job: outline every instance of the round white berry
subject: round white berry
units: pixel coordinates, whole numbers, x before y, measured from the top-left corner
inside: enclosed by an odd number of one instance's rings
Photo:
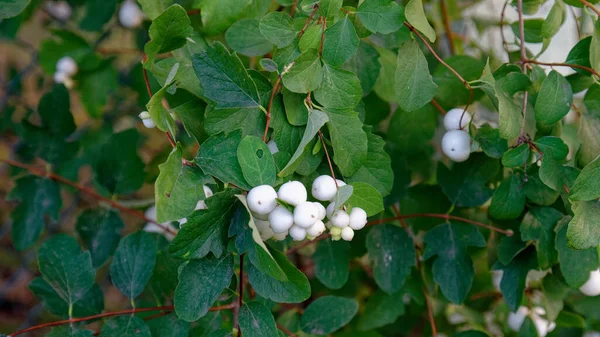
[[[600,269],[596,269],[598,270],[591,271],[589,279],[579,288],[580,292],[587,296],[595,296],[600,295]]]
[[[330,220],[334,227],[344,228],[348,226],[350,222],[350,218],[348,214],[343,210],[338,210],[333,213],[333,214]]]
[[[301,241],[305,239],[307,234],[305,228],[300,227],[296,225],[295,225],[291,227],[289,231],[289,235],[291,236],[294,241]]]
[[[466,111],[462,108],[454,108],[447,112],[444,118],[444,126],[447,131],[454,130],[464,129],[470,122],[472,118],[469,112]],[[462,121],[460,120],[462,116]],[[464,111],[464,116],[463,114]]]
[[[320,220],[318,220],[314,225],[307,229],[307,234],[313,237],[317,237],[322,234],[325,230],[325,224]]]
[[[123,27],[128,28],[133,28],[137,27],[142,24],[143,18],[143,13],[134,1],[129,0],[124,2],[119,11],[118,15],[119,21]]]
[[[284,206],[279,205],[268,215],[268,219],[271,225],[272,230],[276,233],[283,233],[288,231],[293,224],[294,220],[293,214],[288,210]]]
[[[529,308],[522,306],[520,307],[519,307],[517,311],[513,313],[513,312],[509,313],[507,320],[508,326],[514,331],[518,332],[524,322],[525,318],[529,312]]]
[[[53,74],[53,79],[55,83],[64,83],[65,81],[68,77],[64,72],[60,72],[58,71]]]
[[[279,152],[277,145],[273,139],[271,139],[267,144],[268,147],[272,155]]]
[[[306,189],[302,183],[298,181],[290,181],[283,184],[279,189],[277,195],[279,199],[293,206],[296,206],[302,202],[305,202],[307,199],[307,193]]]
[[[341,228],[337,227],[331,227],[329,231],[332,236],[341,236],[342,230]]]
[[[447,132],[443,137],[442,142],[442,148],[444,153],[452,160],[456,162],[462,162],[468,159],[470,155],[470,137],[468,133],[462,130],[452,130]]]
[[[205,196],[206,199],[212,197],[214,194],[210,187],[206,186],[208,185],[203,185],[203,188]]]
[[[282,233],[275,233],[272,238],[273,240],[277,241],[281,241],[285,240],[288,235],[288,233],[290,232],[286,231]]]
[[[323,220],[326,216],[326,210],[324,206],[321,203],[317,202],[313,202],[313,203],[318,210],[318,218],[319,220]]]
[[[156,125],[155,124],[152,119],[143,119],[142,121],[145,127],[150,129],[155,128]]]
[[[51,1],[45,3],[45,8],[50,15],[57,19],[61,21],[67,21],[72,14],[72,9],[70,5],[65,1]]]
[[[268,214],[258,214],[254,212],[251,211],[251,214],[253,218],[266,221],[268,220]]]
[[[349,216],[350,218],[349,226],[354,230],[359,230],[365,227],[365,226],[367,222],[367,214],[363,209],[358,207],[354,207],[351,211]]]
[[[304,228],[308,228],[314,225],[318,219],[319,211],[317,207],[311,202],[303,202],[296,206],[293,213],[294,217],[294,223],[298,226]]]
[[[256,187],[252,188],[248,194],[247,199],[248,206],[252,212],[254,212],[258,214],[265,215],[269,213],[276,207],[277,203],[276,199],[277,195],[276,191],[271,186],[267,185],[261,185]]]
[[[260,232],[261,232],[267,229],[271,229],[270,223],[267,221],[262,220],[258,219],[253,219],[256,227],[259,231]]]
[[[326,175],[318,176],[314,181],[312,185],[312,195],[317,199],[323,201],[328,201],[333,199],[336,195],[337,191],[336,184],[335,180],[331,177]]]
[[[346,241],[350,241],[353,239],[354,235],[354,231],[353,229],[349,227],[346,227],[342,229],[341,234],[342,239]]]
[[[326,215],[328,219],[331,219],[332,216],[335,211],[335,202],[332,202],[327,206],[326,211]]]
[[[61,73],[65,73],[66,77],[70,77],[76,74],[78,70],[78,68],[77,64],[73,58],[69,56],[65,56],[58,60],[58,61],[56,65],[56,71]]]
[[[270,229],[272,228],[267,228],[263,230],[259,230],[259,233],[262,240],[265,241],[271,238],[275,233]]]

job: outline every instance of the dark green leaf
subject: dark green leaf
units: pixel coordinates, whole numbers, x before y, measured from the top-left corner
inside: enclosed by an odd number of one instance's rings
[[[473,263],[467,252],[468,247],[485,247],[486,243],[484,238],[480,232],[473,226],[464,224],[452,223],[447,223],[438,226],[426,233],[424,240],[426,247],[423,257],[427,259],[437,255],[432,269],[435,282],[440,285],[442,292],[446,298],[455,303],[460,303],[464,301],[472,286],[474,274]]]
[[[338,289],[344,286],[348,280],[350,265],[350,246],[348,242],[340,241],[325,240],[320,242],[313,256],[313,260],[316,278],[327,287],[331,289]]]
[[[568,113],[571,108],[573,97],[571,86],[561,74],[554,70],[544,79],[535,103],[535,112],[536,120],[543,124],[550,125],[559,121]]]
[[[522,178],[518,175],[511,175],[502,181],[499,187],[495,191],[492,197],[491,204],[489,210],[491,216],[498,219],[513,219],[518,217],[524,209],[526,197],[523,187]]]
[[[552,156],[556,160],[563,160],[567,155],[569,151],[568,147],[560,138],[551,136],[547,136],[538,139],[534,142],[536,146],[541,150],[544,155]]]
[[[81,74],[81,80],[78,84],[81,94],[81,98],[85,108],[89,115],[96,118],[101,116],[107,103],[111,93],[115,91],[118,85],[117,80],[118,73],[110,63],[107,63],[91,72],[86,72]]]
[[[325,296],[319,298],[313,302],[305,309],[300,322],[300,327],[305,333],[320,335],[326,335],[336,331],[349,323],[356,314],[358,310],[358,304],[355,299],[333,296]]]
[[[346,178],[346,181],[350,183],[357,182],[364,182],[376,188],[382,196],[387,196],[391,191],[393,185],[394,177],[391,165],[391,160],[389,154],[384,150],[385,142],[382,138],[366,129],[368,144],[367,158],[361,167],[357,170],[355,174]]]
[[[573,47],[567,56],[565,63],[579,65],[587,67],[591,67],[590,60],[590,45],[592,40],[591,36],[582,39]],[[589,75],[589,72],[582,69],[576,68],[571,68],[575,71],[580,74]]]
[[[523,143],[518,146],[510,149],[503,154],[502,159],[502,165],[506,167],[522,167],[527,161],[531,152],[528,144]]]
[[[38,276],[29,283],[29,288],[36,297],[40,299],[46,309],[52,313],[61,317],[69,317],[70,310],[68,303],[64,301],[58,293],[44,280],[42,276]],[[104,309],[104,295],[98,285],[94,284],[87,292],[76,294],[72,311],[72,317],[83,317],[98,314]]]
[[[250,0],[222,0],[218,1],[214,0],[201,0],[201,1],[194,2],[201,7],[202,31],[207,35],[212,36],[223,32],[232,24],[244,16],[248,15],[249,7],[253,2]]]
[[[399,300],[402,295],[400,294],[387,294],[381,291],[376,291],[367,301],[364,312],[360,317],[358,323],[358,329],[362,331],[370,330],[394,323],[398,317],[404,314],[405,310],[403,302]]]
[[[360,40],[357,51],[353,57],[344,65],[344,69],[351,71],[358,77],[364,95],[370,92],[373,88],[379,76],[381,65],[379,61],[379,54],[375,48],[369,44]]]
[[[494,266],[494,270],[502,270],[503,272],[502,278],[500,284],[500,289],[507,305],[512,312],[516,311],[521,304],[526,282],[526,278],[529,271],[533,269],[537,269],[537,264],[536,251],[533,249],[527,249],[515,257],[510,263],[505,265],[498,261]]]
[[[129,194],[135,192],[143,185],[145,178],[144,171],[145,165],[137,154],[137,144],[139,133],[134,128],[112,135],[109,141],[104,144],[100,153],[96,167],[97,180],[102,185],[111,193],[118,194]]]
[[[72,326],[59,326],[52,329],[49,333],[44,336],[47,337],[94,337],[93,332],[89,330],[80,330]]]
[[[363,124],[360,121],[355,111],[347,110],[327,109],[325,112],[329,120],[327,123],[331,137],[332,145],[334,151],[333,160],[344,176],[352,176],[361,167],[366,160],[368,147],[366,133],[362,128]]]
[[[224,289],[230,284],[233,273],[234,264],[232,255],[228,254],[218,258],[205,258],[188,262],[181,270],[179,274],[179,283],[176,289],[174,298],[175,310],[178,317],[188,322],[192,322],[197,320],[205,315]]]
[[[265,38],[279,48],[284,48],[292,43],[298,33],[294,26],[292,19],[286,13],[278,12],[270,12],[261,19],[259,26],[260,31]]]
[[[30,4],[31,0],[0,0],[0,6],[2,10],[0,13],[0,21],[5,19],[14,17],[21,13],[26,7]]]
[[[544,37],[542,35],[542,27],[545,21],[544,19],[536,18],[530,19],[524,19],[524,38],[525,42],[534,43],[541,43],[544,41]],[[510,26],[515,34],[515,36],[519,36],[519,24],[517,20]]]
[[[535,242],[539,267],[543,270],[551,268],[553,264],[557,261],[557,255],[555,247],[555,229],[558,222],[564,215],[552,207],[535,207],[528,212],[523,219],[520,228],[522,241],[534,240]]]
[[[309,49],[298,57],[289,71],[284,74],[282,78],[283,85],[292,92],[301,93],[307,93],[315,90],[320,87],[323,79],[323,74],[322,65],[317,51],[313,49]]]
[[[92,31],[100,31],[104,25],[109,21],[115,12],[118,2],[117,0],[91,0],[86,2],[86,15],[80,23],[80,27],[85,30]]]
[[[274,47],[261,33],[259,29],[259,21],[255,19],[243,19],[230,26],[225,35],[226,40],[229,46],[238,53],[251,57],[264,55]]]
[[[384,0],[366,0],[360,4],[356,11],[361,22],[367,29],[374,33],[388,34],[397,31],[402,27],[402,23],[404,20],[404,13],[403,8],[394,1]]]
[[[481,147],[485,154],[493,158],[501,158],[503,153],[508,149],[508,145],[506,140],[501,138],[499,132],[498,128],[493,128],[487,124],[486,124],[479,128],[475,139]]]
[[[474,90],[472,98],[470,92],[456,75],[446,67],[438,63],[432,74],[433,80],[438,87],[435,93],[435,100],[444,107],[448,106],[453,107],[466,105],[473,100],[478,100],[482,93],[478,90]],[[454,55],[443,60],[467,81],[473,81],[478,79],[485,72],[484,63],[479,59],[465,55]],[[488,78],[484,77],[484,81]]]
[[[140,318],[133,315],[121,316],[109,319],[101,330],[100,337],[151,337],[151,333],[150,330],[144,321]]]
[[[243,304],[239,313],[239,324],[242,335],[248,337],[273,337],[278,336],[276,324],[272,314],[265,306],[257,302],[252,302],[247,304]]]
[[[334,68],[327,63],[323,68],[323,81],[321,87],[314,91],[314,96],[317,101],[326,108],[332,108],[345,109],[343,108],[353,109],[359,102],[362,96],[362,89],[359,80],[354,73],[340,69]]]
[[[354,26],[347,16],[325,29],[322,55],[323,61],[328,64],[335,67],[343,65],[347,61],[355,54],[359,43],[359,38],[354,27]]]
[[[358,207],[362,208],[366,212],[368,216],[372,216],[378,214],[384,209],[382,196],[374,187],[366,183],[360,182],[354,182],[350,184],[353,186],[353,190],[352,194],[346,203],[347,206],[351,208],[354,207]]]
[[[277,173],[273,157],[266,144],[260,139],[254,136],[246,136],[241,141],[237,149],[237,157],[243,174],[245,179],[251,186],[266,185],[273,185],[275,182]]]
[[[170,314],[170,315],[150,320],[147,323],[152,333],[152,336],[159,337],[187,337],[189,333],[190,328],[190,324],[180,319],[174,314]]]
[[[406,111],[413,111],[418,109],[429,103],[436,93],[437,86],[433,81],[425,57],[416,41],[411,40],[402,45],[398,51],[397,66],[395,74],[395,87],[396,97],[400,107]],[[418,1],[420,0],[412,0],[411,2]]]
[[[158,54],[169,52],[179,48],[185,45],[188,37],[193,33],[191,22],[184,8],[177,4],[168,8],[152,21],[152,24],[149,29],[149,35],[150,41],[145,45],[144,50],[148,60],[144,62],[153,63],[155,58]]]
[[[583,169],[575,181],[570,191],[569,199],[576,201],[588,201],[600,198],[600,157],[597,157],[596,159],[586,166]]]
[[[149,19],[153,20],[166,10],[173,2],[173,0],[138,0],[141,6],[143,11],[149,18]]]
[[[157,247],[155,239],[149,233],[142,231],[138,231],[127,236],[119,243],[110,267],[110,273],[113,284],[125,295],[132,300],[139,295],[144,289],[152,274],[154,268],[157,251]]]
[[[391,119],[387,135],[387,139],[394,144],[397,151],[408,154],[415,154],[425,149],[429,144],[434,135],[438,119],[438,112],[429,104],[417,110],[410,112],[405,111],[400,108],[397,109]]]
[[[573,203],[572,207],[574,214],[573,218],[569,223],[567,233],[568,242],[570,246],[576,249],[586,249],[600,245],[600,200],[592,200],[590,201],[578,201]]]
[[[588,281],[591,271],[598,269],[600,262],[598,251],[596,247],[580,250],[571,248],[568,243],[567,232],[567,227],[570,217],[565,217],[560,223],[556,235],[556,248],[558,252],[559,265],[562,274],[567,284],[573,288],[578,288]]]
[[[118,213],[114,211],[98,208],[84,211],[78,218],[76,226],[77,232],[87,247],[91,255],[92,263],[93,268],[97,268],[104,264],[114,253],[121,238],[121,231],[124,225]]]

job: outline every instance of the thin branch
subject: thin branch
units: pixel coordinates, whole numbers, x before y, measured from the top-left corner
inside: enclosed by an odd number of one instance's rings
[[[270,126],[271,118],[272,105],[273,105],[274,98],[279,88],[281,80],[281,76],[282,75],[278,76],[277,80],[273,88],[267,110],[266,119],[266,123],[263,138],[263,142],[267,143],[267,139],[268,131]]]
[[[446,115],[446,112],[440,104],[434,99],[432,99],[430,103],[439,111],[442,116]]]
[[[34,326],[18,331],[8,335],[10,337],[16,336],[22,334],[44,328],[58,326],[66,324],[70,324],[103,318],[144,312],[157,311],[173,311],[175,306],[162,306],[160,307],[142,308],[138,308],[126,310],[112,312],[108,312],[95,315],[78,318],[75,318],[47,323]],[[231,310],[233,307],[232,303],[227,305],[219,306],[210,308],[209,311]]]
[[[589,2],[585,0],[579,0],[583,3],[582,4],[589,8],[593,11],[600,17],[600,9],[596,8],[594,5]]]
[[[461,125],[462,130],[462,120],[468,108],[472,102],[474,93],[472,88],[470,84],[454,69],[449,65],[437,54],[433,48],[426,39],[422,36],[420,32],[416,29],[409,23],[405,21],[404,25],[408,27],[411,32],[418,36],[432,54],[439,62],[453,73],[463,84],[469,91],[470,95],[469,96],[469,100],[465,107],[461,116],[459,125]]]
[[[290,255],[307,246],[319,241],[321,241],[331,237],[331,234],[327,233],[324,233],[312,240],[308,241],[308,240],[301,243],[291,248],[286,251],[286,255]]]
[[[30,165],[19,162],[9,159],[2,159],[0,161],[12,166],[21,168],[36,176],[43,177],[63,183],[76,189],[83,193],[88,195],[99,201],[105,202],[112,207],[121,211],[129,214],[145,221],[153,223],[159,226],[167,232],[171,234],[178,234],[175,230],[169,226],[158,223],[155,221],[146,217],[142,212],[126,207],[113,200],[101,195],[95,191],[87,187],[74,182],[52,172]]]
[[[289,330],[282,326],[283,325],[277,324],[277,328],[282,331],[287,335],[290,337],[296,337],[296,335]]]
[[[521,69],[524,75],[527,73],[527,59],[525,43],[524,34],[523,4],[523,0],[518,0],[518,13],[519,29],[520,49],[520,53]],[[526,90],[523,95],[523,99],[522,110],[523,120],[520,133],[520,138],[524,138],[524,132],[526,124],[526,120],[528,96],[528,92]]]
[[[319,55],[322,55],[324,44],[324,36],[327,26],[327,18],[324,18],[323,21],[322,26],[323,24],[321,35],[319,50]]]
[[[442,20],[445,28],[445,32],[447,37],[450,54],[453,55],[455,54],[455,47],[453,39],[453,33],[451,29],[450,21],[446,0],[440,0],[440,4],[442,16]]]
[[[505,2],[502,9],[500,19],[500,32],[502,40],[503,48],[505,51],[507,55],[507,59],[510,60],[510,53],[508,47],[508,43],[507,43],[504,31],[504,22],[505,14],[509,1],[510,0],[505,0]]]
[[[554,67],[556,66],[561,67],[568,67],[580,69],[584,70],[600,78],[600,73],[599,73],[595,70],[592,68],[585,66],[576,64],[562,63],[554,63],[542,62],[535,60],[528,59],[524,62],[533,64],[549,66]]]
[[[321,141],[329,167],[330,171],[330,173],[335,182],[336,186],[336,188],[339,188],[335,174],[330,156],[327,149],[322,132],[319,129],[318,134]]]
[[[298,38],[302,37],[302,36],[305,32],[313,17],[317,10],[318,10],[319,6],[320,5],[316,4],[313,7],[313,9],[303,27],[299,33],[298,36]]]
[[[189,16],[201,13],[201,9],[199,7],[198,9],[194,9],[187,11],[187,15]]]
[[[293,18],[295,13],[295,10],[297,6],[298,0],[294,0],[290,9],[290,17]]]

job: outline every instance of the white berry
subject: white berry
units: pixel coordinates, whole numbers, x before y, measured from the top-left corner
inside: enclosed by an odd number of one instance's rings
[[[331,219],[332,216],[335,211],[335,202],[332,202],[327,206],[326,211],[326,215],[328,219]]]
[[[267,144],[268,147],[272,155],[279,152],[277,145],[273,139],[271,139]]]
[[[353,239],[354,235],[354,231],[353,229],[349,227],[346,227],[342,229],[341,234],[342,239],[346,241],[350,241]]]
[[[268,220],[268,214],[258,214],[254,212],[251,211],[251,214],[253,218],[266,221]]]
[[[72,14],[72,9],[70,5],[65,1],[53,1],[45,3],[45,8],[47,12],[57,19],[61,21],[67,21]]]
[[[134,28],[140,26],[143,20],[143,13],[134,1],[129,0],[122,4],[118,14],[119,21],[123,27],[128,28]]]
[[[304,202],[295,207],[293,214],[294,216],[294,223],[298,226],[304,228],[308,228],[315,224],[318,219],[319,211],[317,207],[311,202]]]
[[[293,224],[294,220],[293,214],[288,210],[284,206],[279,205],[268,215],[268,219],[271,225],[272,230],[276,233],[283,233],[288,231]]]
[[[267,185],[262,185],[252,188],[248,194],[247,199],[248,206],[251,211],[261,215],[265,215],[269,213],[276,207],[277,203],[276,199],[277,195],[276,191],[271,186]]]
[[[600,295],[600,269],[596,269],[598,270],[591,271],[589,279],[579,288],[580,292],[587,296],[595,296]]]
[[[262,220],[258,219],[253,219],[256,227],[259,231],[260,232],[271,228],[270,225],[271,224],[267,221]]]
[[[350,222],[350,218],[348,214],[343,210],[338,210],[333,213],[333,214],[330,220],[331,222],[335,227],[344,228],[348,226]]]
[[[317,199],[323,201],[329,201],[335,198],[337,191],[336,184],[335,180],[331,177],[326,175],[318,176],[314,181],[312,185],[312,195]]]
[[[291,227],[289,231],[289,235],[291,236],[294,241],[301,241],[305,239],[307,234],[305,228],[300,227],[296,225],[295,225]]]
[[[207,185],[203,185],[203,188],[205,196],[206,199],[212,197],[214,193],[213,192]]]
[[[443,137],[442,142],[442,147],[444,154],[448,156],[452,160],[456,162],[462,162],[468,159],[470,155],[470,137],[468,133],[462,130],[451,130],[446,133]]]
[[[454,130],[464,129],[470,122],[472,118],[469,112],[465,111],[461,108],[454,108],[447,112],[444,118],[444,126],[447,131]],[[462,121],[460,120],[462,116]],[[464,111],[464,116],[463,114]]]
[[[290,181],[283,184],[279,189],[277,195],[279,199],[293,206],[296,206],[302,202],[305,202],[307,199],[307,193],[306,189],[302,183],[298,181]]]
[[[327,213],[325,208],[321,203],[317,202],[313,202],[313,203],[318,210],[318,218],[319,220],[323,220],[326,216],[326,212]]]
[[[145,127],[148,128],[154,128],[155,126],[155,124],[151,118],[150,113],[146,111],[142,111],[138,116],[142,121]]]
[[[65,56],[58,60],[58,61],[56,65],[56,72],[61,73],[65,73],[66,77],[70,77],[76,74],[78,70],[78,68],[77,64],[73,58],[69,56]]]
[[[519,307],[517,311],[513,313],[513,312],[509,313],[507,320],[508,326],[514,331],[518,332],[524,322],[525,318],[529,312],[529,308],[522,306],[520,307]]]
[[[273,240],[277,241],[281,241],[285,240],[288,235],[288,233],[290,232],[286,231],[282,233],[275,233],[272,237]]]
[[[259,233],[262,240],[265,241],[271,238],[275,233],[270,229],[272,228],[267,228],[263,230],[259,230]]]
[[[306,230],[308,235],[312,236],[313,237],[317,237],[322,234],[325,230],[325,224],[320,220],[318,220],[315,224]]]
[[[351,211],[349,216],[350,218],[349,226],[354,230],[359,230],[365,227],[365,226],[367,222],[367,214],[363,209],[358,207],[354,207]]]

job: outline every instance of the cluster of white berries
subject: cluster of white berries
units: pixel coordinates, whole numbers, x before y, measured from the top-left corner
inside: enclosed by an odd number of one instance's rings
[[[53,78],[55,83],[60,83],[64,84],[68,88],[72,88],[74,84],[72,77],[77,73],[78,69],[77,64],[73,58],[69,56],[65,56],[58,60],[56,67],[56,71],[53,76]]]
[[[122,26],[126,28],[135,28],[141,25],[144,19],[144,14],[137,4],[136,5],[135,0],[126,0],[120,8],[118,15],[119,21]]]
[[[528,307],[521,306],[516,312],[510,313],[507,320],[508,325],[513,331],[518,332],[523,324],[526,316],[529,316],[533,322],[536,328],[539,337],[544,337],[550,332],[554,330],[556,326],[555,322],[550,322],[543,317],[546,313],[544,309],[540,307],[534,307],[530,310]]]
[[[444,126],[447,131],[442,138],[442,149],[445,155],[455,162],[462,162],[468,159],[470,155],[470,147],[471,139],[469,133],[464,130],[469,124],[471,121],[471,115],[462,108],[454,108],[447,112],[444,118]]]
[[[273,187],[266,185],[256,186],[248,193],[247,200],[248,206],[252,213],[254,221],[263,241],[273,238],[278,241],[284,240],[288,235],[295,241],[311,240],[322,234],[328,229],[333,239],[351,241],[354,236],[354,231],[364,228],[367,222],[367,213],[362,209],[354,206],[349,215],[344,209],[335,209],[335,200],[337,193],[337,187],[345,185],[342,180],[334,180],[331,176],[322,175],[315,179],[312,185],[312,196],[316,199],[323,202],[330,202],[326,209],[320,202],[308,202],[308,192],[302,183],[298,181],[290,181],[282,184],[277,193]],[[327,217],[328,221],[324,222]]]

